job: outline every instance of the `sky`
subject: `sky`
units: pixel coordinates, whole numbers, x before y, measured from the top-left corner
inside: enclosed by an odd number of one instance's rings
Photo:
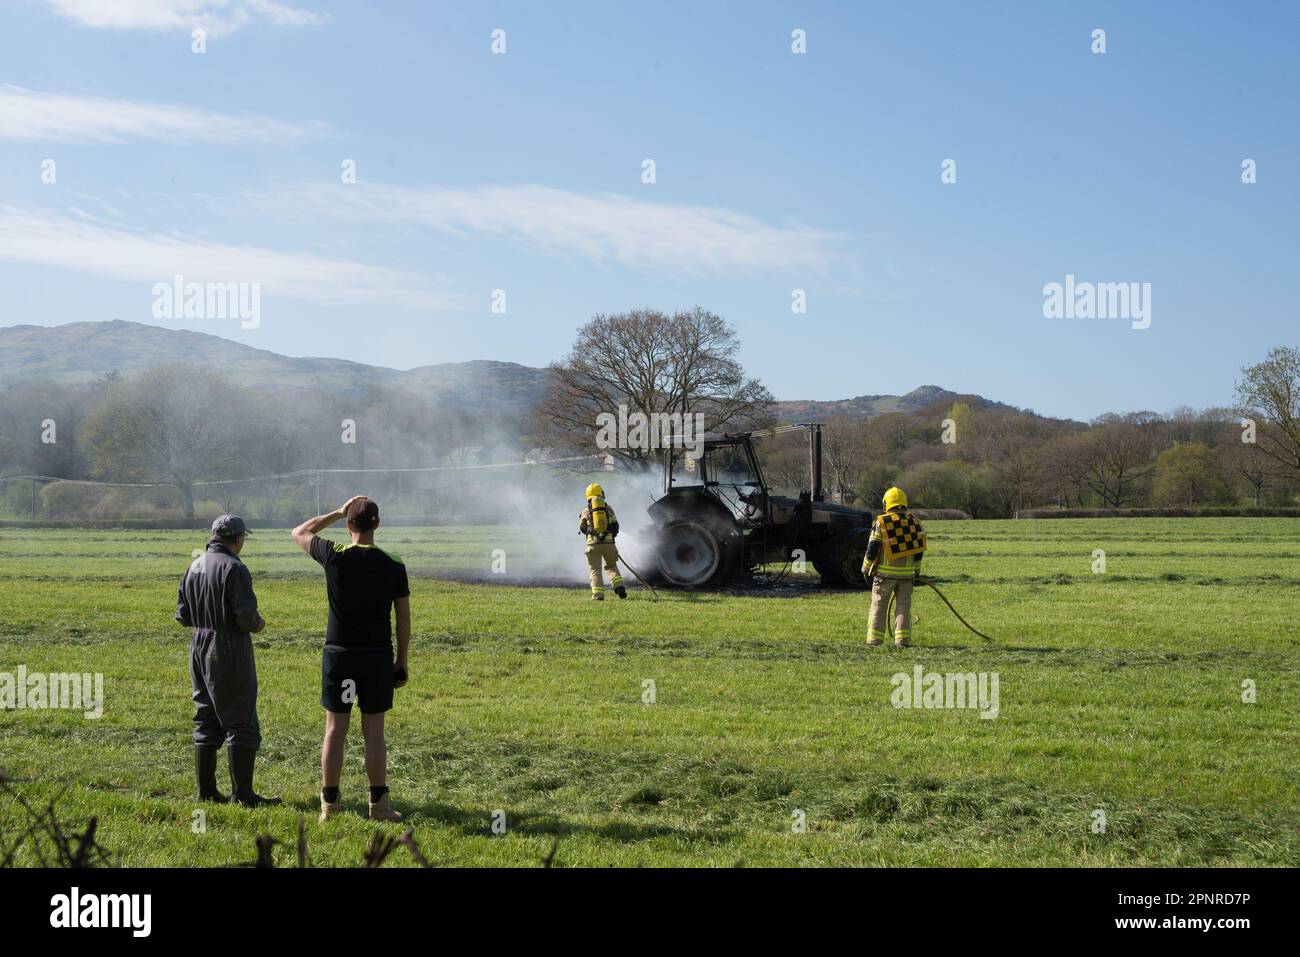
[[[0,326],[121,319],[206,332],[287,355],[336,357],[399,368],[483,358],[540,366],[569,352],[578,327],[595,315],[637,308],[713,310],[737,327],[743,364],[781,399],[834,399],[938,385],[1062,417],[1230,404],[1239,369],[1296,340],[1297,223],[1300,219],[1300,4],[1237,3],[433,2],[309,0],[8,0],[0,4]],[[1123,318],[1047,318],[1044,288],[1074,282],[1135,283],[1149,306],[1149,326]],[[183,279],[258,289],[258,320],[160,315],[158,284]]]

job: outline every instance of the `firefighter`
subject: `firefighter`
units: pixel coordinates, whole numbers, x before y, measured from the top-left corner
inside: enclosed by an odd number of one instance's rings
[[[884,511],[875,518],[863,565],[863,572],[872,594],[867,645],[880,647],[887,636],[887,616],[891,595],[895,602],[894,647],[905,648],[911,644],[911,602],[915,579],[918,573],[926,545],[925,532],[918,520],[908,512],[908,501],[905,492],[897,487],[890,487],[883,496]]]
[[[586,504],[580,515],[579,533],[586,536],[586,552],[592,601],[603,601],[605,590],[601,564],[603,560],[615,593],[621,599],[626,598],[626,590],[617,566],[618,553],[614,541],[620,529],[614,510],[606,503],[604,489],[598,484],[592,483],[585,489]]]

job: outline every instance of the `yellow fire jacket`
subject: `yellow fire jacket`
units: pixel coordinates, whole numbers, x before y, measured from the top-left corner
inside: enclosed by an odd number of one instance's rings
[[[865,575],[878,555],[880,560],[874,573],[883,578],[912,580],[918,572],[926,546],[926,534],[919,521],[903,509],[878,514],[870,536],[862,570]]]
[[[587,537],[585,542],[589,545],[613,542],[619,531],[618,521],[614,510],[602,499],[592,499],[579,515],[579,532]],[[591,518],[592,502],[598,508],[604,508],[607,520],[607,527],[605,533],[599,535],[595,533]]]

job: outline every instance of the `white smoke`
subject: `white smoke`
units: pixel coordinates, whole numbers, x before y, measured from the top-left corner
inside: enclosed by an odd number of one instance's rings
[[[503,523],[476,527],[489,551],[466,561],[440,558],[428,574],[460,580],[508,583],[587,583],[586,538],[579,533],[579,516],[585,505],[584,491],[592,480],[601,484],[621,526],[617,541],[620,554],[644,576],[650,575],[653,555],[649,507],[663,491],[660,471],[569,471],[542,465],[501,470],[485,482],[480,471],[454,472],[443,480],[455,490],[458,511]],[[418,531],[437,539],[446,525]]]

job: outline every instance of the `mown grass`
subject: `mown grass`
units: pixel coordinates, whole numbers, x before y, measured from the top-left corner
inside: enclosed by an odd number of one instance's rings
[[[538,865],[560,834],[556,865],[1030,864],[1300,864],[1296,713],[1300,708],[1300,521],[1289,518],[932,522],[928,571],[968,618],[998,641],[989,646],[962,629],[932,593],[918,593],[915,648],[866,650],[864,593],[818,591],[796,577],[765,593],[645,595],[598,605],[586,600],[577,538],[549,544],[522,529],[383,529],[379,540],[404,557],[413,577],[413,680],[390,715],[390,785],[421,847],[434,863]],[[264,745],[258,789],[287,798],[280,810],[207,809],[207,832],[193,834],[187,635],[171,621],[177,579],[202,536],[186,532],[0,530],[0,671],[104,672],[107,712],[98,722],[60,711],[0,711],[0,765],[32,799],[63,793],[59,812],[74,824],[98,816],[101,840],[125,865],[248,863],[260,832],[285,842],[276,857],[287,865],[302,816],[314,864],[357,865],[370,834],[358,737],[344,773],[344,803],[354,812],[323,829],[314,823],[320,736],[319,651],[325,614],[322,574],[280,531],[263,531],[245,551],[270,628],[257,638]],[[908,710],[891,707],[892,676],[921,664],[927,671],[999,673],[1000,715],[987,721],[971,710]],[[22,822],[18,808],[0,798],[0,840]],[[576,587],[524,587],[522,580],[552,581],[571,572]],[[510,575],[491,575],[492,550],[505,549]],[[438,580],[447,573],[484,575],[483,583]],[[1106,573],[1093,574],[1093,549],[1106,550]],[[1256,682],[1258,702],[1242,703],[1244,680]],[[493,811],[505,812],[506,834],[492,834]],[[654,681],[656,704],[643,704],[644,681]],[[1106,812],[1106,832],[1092,830],[1096,810]],[[800,812],[808,831],[791,829]]]

